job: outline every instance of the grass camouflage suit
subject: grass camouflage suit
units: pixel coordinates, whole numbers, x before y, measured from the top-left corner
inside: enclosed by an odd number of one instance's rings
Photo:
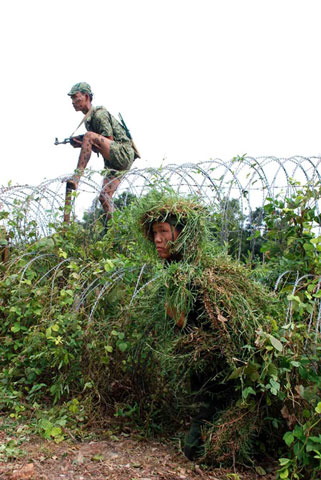
[[[252,280],[245,268],[222,253],[219,246],[210,239],[210,212],[195,198],[183,198],[174,193],[153,191],[141,203],[140,211],[137,215],[144,238],[144,243],[153,243],[159,257],[164,260],[165,312],[175,326],[177,338],[175,349],[172,353],[173,371],[180,372],[180,376],[173,380],[172,388],[183,409],[184,402],[183,385],[187,385],[185,394],[186,402],[190,401],[191,423],[184,442],[184,453],[190,460],[200,456],[205,460],[224,462],[232,457],[246,458],[251,442],[260,429],[261,417],[264,411],[261,397],[251,403],[243,399],[242,392],[253,379],[243,374],[235,375],[252,362],[256,365],[256,353],[260,355],[256,342],[260,329],[271,329],[266,320],[270,316],[279,315],[274,296],[269,294],[262,286]],[[167,364],[167,376],[170,370]],[[166,354],[170,351],[167,347]]]

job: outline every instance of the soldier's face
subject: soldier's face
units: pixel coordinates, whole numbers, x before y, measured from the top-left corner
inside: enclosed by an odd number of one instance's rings
[[[71,96],[72,104],[75,110],[77,111],[81,111],[86,107],[88,95],[80,92],[76,92],[75,94]]]
[[[159,257],[163,259],[167,259],[171,257],[170,250],[170,246],[169,248],[170,243],[176,240],[179,234],[178,230],[167,222],[155,222],[152,226],[152,230],[154,243]]]

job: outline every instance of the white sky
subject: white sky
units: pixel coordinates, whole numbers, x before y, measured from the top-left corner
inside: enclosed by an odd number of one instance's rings
[[[54,146],[54,137],[62,139],[70,135],[83,117],[74,111],[67,93],[74,83],[85,80],[92,85],[95,105],[104,105],[115,115],[121,112],[143,157],[134,164],[138,167],[158,166],[162,163],[198,162],[216,158],[227,160],[236,155],[264,156],[318,155],[321,151],[321,124],[320,0],[87,0],[42,1],[34,0],[1,1],[0,11],[1,21],[0,37],[2,73],[0,79],[2,106],[0,125],[2,142],[0,183],[39,183],[45,178],[52,178],[69,173],[76,167],[78,152],[68,145]],[[104,166],[94,155],[89,165],[98,169]]]

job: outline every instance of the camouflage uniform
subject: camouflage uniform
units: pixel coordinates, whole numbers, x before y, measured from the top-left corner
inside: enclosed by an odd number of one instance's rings
[[[105,213],[104,220],[104,234],[107,228],[107,222],[114,208],[111,200],[121,180],[121,172],[129,170],[136,156],[132,141],[127,137],[125,129],[122,126],[103,106],[92,107],[92,102],[93,94],[90,85],[85,82],[81,82],[74,85],[69,92],[68,95],[72,97],[72,102],[76,111],[82,111],[85,115],[84,119],[86,128],[89,133],[83,136],[75,143],[71,142],[74,147],[81,147],[81,151],[79,157],[77,167],[78,172],[67,182],[64,219],[65,223],[69,223],[71,199],[71,192],[78,187],[79,180],[90,159],[92,151],[96,152],[100,152],[104,159],[105,168],[113,172],[108,172],[103,181],[103,184],[99,199]]]
[[[105,164],[105,168],[111,168],[117,170],[126,170],[130,168],[134,160],[134,151],[132,147],[130,139],[127,136],[125,131],[118,121],[102,106],[93,107],[93,111],[86,121],[85,126],[87,130],[101,135],[107,137],[113,136],[114,140],[110,146],[110,160],[104,159]]]

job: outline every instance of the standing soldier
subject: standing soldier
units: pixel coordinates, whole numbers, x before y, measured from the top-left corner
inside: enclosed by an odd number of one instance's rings
[[[85,116],[81,123],[85,124],[87,132],[84,136],[72,137],[70,142],[74,148],[81,148],[77,166],[76,172],[67,182],[66,199],[64,221],[68,223],[70,215],[70,197],[71,191],[77,189],[80,178],[90,159],[92,151],[99,153],[103,156],[105,169],[113,170],[104,178],[102,189],[99,198],[105,213],[105,226],[113,211],[112,198],[120,182],[119,171],[129,170],[133,162],[139,155],[123,126],[102,106],[92,107],[93,94],[89,84],[85,82],[81,82],[74,85],[68,94],[71,98],[73,107],[77,111],[81,111]]]

